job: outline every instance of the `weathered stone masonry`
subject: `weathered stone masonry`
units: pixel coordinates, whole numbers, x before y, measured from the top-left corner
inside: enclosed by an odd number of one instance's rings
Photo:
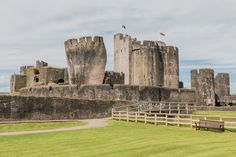
[[[235,96],[230,95],[229,82],[229,74],[218,74],[214,79],[214,70],[210,69],[191,70],[191,81],[192,89],[183,89],[183,82],[179,81],[179,51],[177,47],[167,45],[163,42],[159,41],[151,41],[145,40],[142,42],[128,35],[116,34],[114,37],[114,71],[105,71],[107,59],[106,49],[102,37],[82,37],[78,39],[70,39],[64,42],[66,52],[67,64],[67,68],[59,68],[49,67],[47,62],[41,61],[37,61],[35,66],[24,66],[20,68],[20,75],[13,75],[11,78],[11,93],[20,95],[18,96],[0,96],[0,114],[1,118],[52,119],[83,118],[107,117],[113,105],[124,105],[136,103],[140,101],[151,102],[151,101],[178,102],[185,102],[193,103],[197,102],[197,105],[213,105],[228,101],[236,100]],[[10,113],[9,115],[4,113]]]
[[[79,40],[75,39],[71,39],[65,42],[65,47],[68,67],[69,81],[70,84],[79,84],[77,85],[86,84],[102,84],[103,82],[105,70],[107,56],[106,55],[106,49],[102,37],[81,37]]]
[[[192,70],[191,73],[191,86],[196,92],[196,99],[199,104],[205,105],[216,105],[220,106],[231,105],[236,104],[236,98],[235,96],[230,94],[230,77],[228,73],[221,73],[217,74],[214,78],[214,70],[212,69],[202,69],[198,70]]]
[[[143,44],[135,38],[131,38],[130,36],[121,34],[115,34],[114,37],[114,72],[123,72],[125,75],[125,84],[140,85],[146,85],[163,87],[172,88],[179,88],[179,61],[178,48],[172,46],[168,46],[164,43],[159,41],[143,41]]]
[[[195,96],[195,91],[187,89],[176,89],[164,88],[149,86],[122,85],[115,84],[111,87],[110,85],[83,85],[79,86],[75,85],[55,86],[49,86],[29,88],[24,88],[19,91],[21,95],[29,96],[50,97],[61,97],[78,99],[101,100],[130,101],[134,102],[143,101],[156,101],[179,102],[192,102],[192,103],[196,101]]]

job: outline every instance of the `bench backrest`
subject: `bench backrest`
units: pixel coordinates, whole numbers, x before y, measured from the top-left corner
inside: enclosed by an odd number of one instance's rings
[[[200,119],[199,124],[200,126],[211,127],[219,128],[223,126],[224,126],[224,121],[218,121],[208,120],[204,120]]]

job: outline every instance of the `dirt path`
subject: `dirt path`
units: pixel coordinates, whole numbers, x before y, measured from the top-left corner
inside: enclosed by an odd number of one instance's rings
[[[105,127],[107,124],[106,119],[92,119],[88,120],[81,120],[87,123],[85,125],[73,127],[67,128],[50,129],[46,130],[38,130],[28,131],[12,132],[0,133],[0,136],[7,136],[24,135],[31,134],[44,133],[55,132],[68,131],[79,130],[83,129],[96,128]]]

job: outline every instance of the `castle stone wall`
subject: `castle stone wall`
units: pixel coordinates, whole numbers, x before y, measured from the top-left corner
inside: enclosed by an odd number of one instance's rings
[[[124,84],[125,80],[125,75],[124,73],[120,73],[111,71],[106,71],[105,74],[103,82],[103,84],[111,84],[109,85],[118,84]]]
[[[62,83],[68,83],[68,77],[64,75],[68,73],[64,72],[68,70],[64,68],[57,68],[47,67],[43,67],[39,69],[39,80],[42,85],[47,85],[49,83],[57,83],[55,84]]]
[[[24,88],[20,90],[20,94],[26,96],[52,97],[60,97],[80,99],[98,100],[131,101],[135,102],[138,101],[168,101],[175,102],[173,101],[182,102],[196,102],[195,94],[195,90],[179,89],[162,88],[158,87],[149,86],[119,85],[117,84],[112,87],[109,85],[87,85],[75,86],[77,85],[69,86],[64,85],[60,86],[45,86],[30,88]]]
[[[113,101],[91,100],[87,100],[71,99],[63,98],[41,97],[17,96],[0,95],[0,120],[43,120],[78,119],[85,119],[98,118],[111,117],[111,111],[112,107],[119,106],[130,105],[130,102],[124,101]]]
[[[102,37],[97,37],[97,36],[93,38],[91,37],[81,37],[78,43],[78,39],[71,39],[66,41],[65,44],[65,48],[66,52],[68,69],[69,79],[69,83],[72,84],[102,84],[104,77],[106,62],[107,59],[106,50]]]
[[[27,80],[26,85],[27,87],[31,87],[35,86],[38,81],[39,83],[39,70],[33,67],[31,68],[27,68],[26,70],[26,74]]]
[[[22,88],[25,88],[26,86],[26,75],[19,75],[15,74],[11,76],[10,85],[10,92],[13,93],[20,92],[18,91]]]

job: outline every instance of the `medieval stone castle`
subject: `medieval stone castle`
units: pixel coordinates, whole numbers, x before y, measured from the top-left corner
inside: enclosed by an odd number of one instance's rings
[[[128,101],[135,102],[140,101],[188,102],[196,103],[198,105],[234,105],[236,98],[230,94],[230,87],[229,74],[225,73],[214,75],[214,70],[210,69],[191,70],[191,89],[185,89],[183,83],[179,79],[179,51],[177,47],[167,45],[163,42],[159,41],[148,41],[146,40],[142,42],[128,35],[120,34],[114,34],[114,71],[105,71],[107,57],[105,45],[102,37],[82,37],[78,40],[72,39],[65,41],[65,48],[67,60],[67,68],[58,68],[50,67],[45,61],[37,61],[35,66],[24,66],[20,68],[20,74],[14,74],[11,78],[11,95],[41,97],[55,97],[76,99],[91,100],[120,101]]]

